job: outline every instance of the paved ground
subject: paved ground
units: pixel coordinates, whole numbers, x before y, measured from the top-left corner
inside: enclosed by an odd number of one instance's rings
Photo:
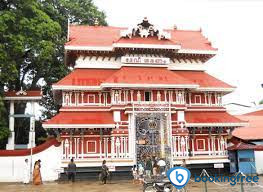
[[[60,183],[52,182],[47,182],[40,186],[26,185],[21,184],[17,183],[0,183],[0,192],[142,192],[142,186],[137,184],[132,184],[132,181],[126,181],[120,180],[122,181],[111,181],[109,184],[103,185],[99,182],[95,181],[79,181],[73,184],[66,182],[58,182]],[[229,185],[216,185],[212,183],[208,183],[208,192],[241,192],[240,184],[233,187]],[[187,191],[194,192],[205,192],[204,183],[189,182],[187,186]],[[254,186],[248,185],[244,185],[244,192],[262,192],[263,188],[253,185]],[[263,179],[261,176],[260,180],[260,184],[263,184]]]

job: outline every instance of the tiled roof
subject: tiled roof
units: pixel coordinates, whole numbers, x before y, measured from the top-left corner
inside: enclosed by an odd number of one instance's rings
[[[183,77],[188,79],[197,84],[201,87],[205,88],[206,87],[212,87],[229,88],[234,88],[234,87],[212,76],[207,73],[200,71],[176,71],[173,73],[175,73]]]
[[[108,69],[76,69],[73,71],[54,85],[63,85],[90,86],[98,86],[103,82],[110,76],[114,73],[116,72],[116,70]]]
[[[109,69],[76,69],[68,75],[54,85],[58,85],[81,86],[99,86],[103,83],[143,84],[161,84],[174,85],[178,84],[197,85],[201,88],[211,87],[214,88],[234,88],[220,80],[219,80],[204,72],[177,71],[171,71],[166,68],[135,67],[123,67],[117,70]]]
[[[50,124],[58,125],[61,124],[105,124],[114,124],[112,112],[80,112],[62,112],[62,111],[49,120],[42,123],[47,125]]]
[[[136,38],[132,37],[132,39],[127,39],[121,38],[120,33],[121,30],[128,29],[126,28],[115,27],[107,26],[92,26],[74,25],[70,25],[69,30],[69,39],[71,40],[64,45],[69,46],[78,46],[101,47],[111,47],[115,42],[122,43],[157,44],[180,45],[182,49],[197,50],[213,50],[211,51],[218,50],[211,46],[211,43],[204,37],[200,31],[172,30],[164,30],[171,33],[171,40],[158,40],[154,38]]]
[[[166,69],[167,68],[162,68],[132,67],[122,67],[122,68],[112,75],[106,79],[104,83],[131,84],[182,84],[180,85],[186,84],[190,84],[194,85],[195,84],[191,81],[173,72]]]
[[[252,112],[247,114],[236,116],[241,119],[249,122],[248,126],[240,128],[235,129],[233,132],[233,136],[245,140],[263,140],[263,110],[259,110],[261,111]]]
[[[263,150],[263,145],[255,145],[239,142],[241,143],[236,144],[232,146],[228,147],[228,151],[229,149],[230,151],[233,150]]]
[[[117,41],[120,37],[120,30],[124,29],[124,28],[105,26],[94,26],[74,25],[70,25],[69,31],[70,37],[70,41],[65,44],[66,45],[81,46],[112,46],[113,42]]]
[[[205,112],[195,111],[190,111],[192,112],[187,111],[185,114],[185,119],[187,123],[240,123],[244,122],[236,117],[231,115],[226,112],[222,111],[209,111]]]

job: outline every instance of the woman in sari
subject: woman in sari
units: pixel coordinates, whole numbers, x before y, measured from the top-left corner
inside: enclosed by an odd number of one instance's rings
[[[38,185],[42,184],[42,179],[40,169],[40,162],[38,161],[36,161],[34,165],[33,176],[33,183],[34,185]]]

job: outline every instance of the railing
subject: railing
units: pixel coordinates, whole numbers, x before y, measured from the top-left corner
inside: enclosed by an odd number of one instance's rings
[[[227,147],[226,140],[222,137],[218,139],[213,138],[213,139],[208,138],[208,148],[206,147],[205,146],[204,150],[195,150],[196,146],[195,147],[196,143],[194,139],[190,139],[189,141],[189,136],[172,136],[172,156],[175,157],[189,157],[189,155],[194,156],[202,156],[206,155],[211,156],[226,156],[228,155],[228,151],[226,149]],[[190,149],[190,142],[191,140],[191,147]],[[217,148],[216,145],[216,140],[217,142]]]
[[[128,137],[124,136],[115,136],[113,137],[105,137],[101,139],[98,140],[86,139],[79,137],[66,138],[62,141],[63,153],[62,159],[72,159],[70,158],[79,159],[90,159],[99,158],[103,159],[108,158],[125,159],[130,158],[129,148],[128,143]],[[93,143],[92,147],[88,144],[89,142]]]

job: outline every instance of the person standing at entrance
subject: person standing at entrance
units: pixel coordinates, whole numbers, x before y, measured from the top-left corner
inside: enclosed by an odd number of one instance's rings
[[[146,178],[151,178],[152,166],[152,162],[150,158],[148,156],[146,160],[145,170]]]
[[[25,184],[29,184],[30,180],[30,165],[27,158],[26,160],[25,158],[24,169],[24,174],[23,183]]]
[[[106,164],[106,160],[103,160],[101,174],[101,182],[102,180],[103,184],[106,184],[108,176],[109,176],[109,170]]]
[[[160,168],[160,173],[161,175],[165,175],[166,161],[165,163],[164,159],[160,159],[157,164],[158,164],[158,165]]]
[[[72,180],[70,181],[75,182],[76,170],[76,163],[75,165],[74,160],[73,157],[68,165],[68,171],[67,169],[68,173],[68,180]]]

